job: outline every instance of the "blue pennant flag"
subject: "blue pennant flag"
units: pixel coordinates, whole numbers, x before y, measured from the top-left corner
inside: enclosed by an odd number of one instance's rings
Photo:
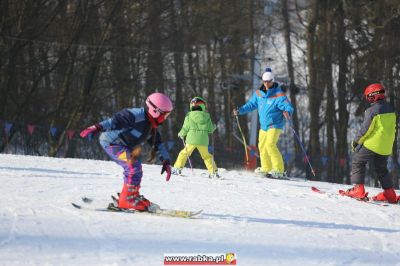
[[[167,144],[167,150],[169,151],[175,146],[175,142],[173,141],[168,141]]]
[[[326,156],[322,156],[322,158],[321,158],[323,166],[325,166],[328,161],[328,157]]]
[[[210,154],[214,154],[214,147],[211,145],[209,145],[208,148],[208,150]]]
[[[55,136],[57,132],[57,128],[55,127],[51,127],[50,130],[50,132],[53,138]]]
[[[8,135],[9,134],[11,129],[13,125],[12,123],[5,122],[5,126],[4,126],[6,134]]]
[[[292,156],[292,154],[290,153],[286,153],[284,156],[284,160],[285,162],[289,162]]]

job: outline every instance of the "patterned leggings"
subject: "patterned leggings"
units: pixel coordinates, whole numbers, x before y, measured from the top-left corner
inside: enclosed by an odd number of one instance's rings
[[[123,167],[124,171],[124,183],[127,184],[138,186],[140,185],[143,174],[142,169],[142,165],[140,160],[132,157],[132,150],[125,146],[119,145],[111,145],[103,147],[105,151],[110,157],[113,160],[118,164]]]

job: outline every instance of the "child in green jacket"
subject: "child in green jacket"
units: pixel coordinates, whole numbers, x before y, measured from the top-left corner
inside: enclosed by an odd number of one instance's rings
[[[188,158],[196,148],[197,148],[206,166],[209,173],[209,177],[219,177],[218,170],[213,158],[213,155],[209,153],[208,149],[209,141],[209,134],[211,134],[215,131],[216,127],[212,122],[209,113],[205,112],[206,108],[206,103],[204,99],[200,97],[195,97],[191,100],[190,107],[190,112],[186,115],[183,126],[178,135],[182,139],[186,138],[185,147],[181,150],[175,163],[172,172],[174,174],[180,174],[182,169],[185,165]]]

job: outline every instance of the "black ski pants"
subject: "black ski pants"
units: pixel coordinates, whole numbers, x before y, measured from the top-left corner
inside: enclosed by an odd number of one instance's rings
[[[387,164],[388,156],[380,155],[368,149],[361,145],[357,146],[352,160],[351,179],[352,184],[364,184],[365,175],[366,171],[366,165],[368,161],[371,165],[372,162],[376,173],[377,177],[380,182],[383,189],[393,188],[393,181],[391,177],[387,168]]]

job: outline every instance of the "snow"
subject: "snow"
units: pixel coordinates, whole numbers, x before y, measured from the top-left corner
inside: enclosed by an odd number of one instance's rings
[[[192,173],[190,169],[184,169],[185,176],[172,176],[168,183],[160,173],[161,167],[157,165],[143,165],[144,174],[141,193],[164,208],[195,210],[204,209],[203,215],[196,219],[186,219],[122,213],[110,213],[79,210],[72,207],[71,202],[79,202],[82,196],[92,197],[96,206],[105,206],[110,200],[110,195],[118,193],[122,185],[122,170],[114,162],[77,159],[66,159],[0,154],[0,265],[163,265],[164,253],[235,253],[238,265],[400,265],[400,205],[383,207],[356,201],[345,197],[322,195],[311,191],[310,186],[316,186],[332,193],[348,186],[318,182],[287,181],[266,179],[245,171],[222,171],[223,180],[212,180],[202,174],[206,170],[196,169]],[[381,189],[367,188],[371,194],[378,193]]]

